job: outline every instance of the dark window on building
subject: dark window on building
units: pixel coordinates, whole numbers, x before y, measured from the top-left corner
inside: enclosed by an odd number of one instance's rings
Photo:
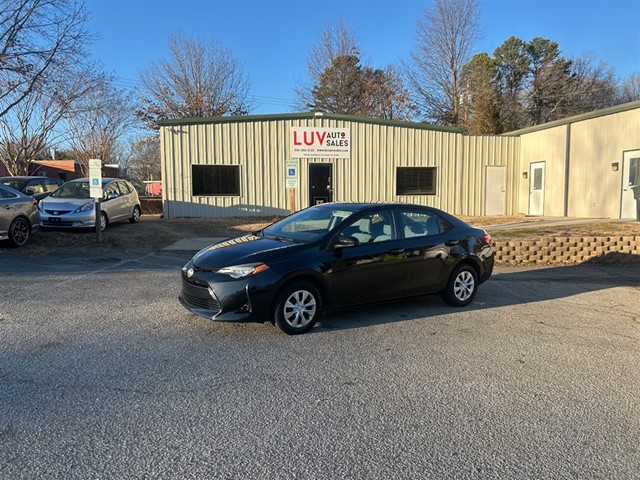
[[[192,165],[192,191],[194,196],[211,195],[240,195],[240,178],[239,174],[240,166],[202,165]]]
[[[396,195],[436,195],[436,186],[437,168],[433,167],[397,167],[396,176]]]

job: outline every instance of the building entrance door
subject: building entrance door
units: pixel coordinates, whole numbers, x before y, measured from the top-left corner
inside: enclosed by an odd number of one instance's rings
[[[333,201],[333,185],[332,164],[321,164],[309,163],[309,194],[310,198],[309,202],[310,206]]]
[[[640,220],[640,149],[635,151],[625,152],[623,161],[622,182],[621,214],[621,218],[626,219],[631,219]]]
[[[506,174],[506,167],[500,166],[486,166],[486,173],[485,198],[485,215],[505,215]]]
[[[545,175],[545,162],[536,162],[530,164],[529,181],[529,189],[530,193],[529,200],[529,215],[544,215],[544,197]]]

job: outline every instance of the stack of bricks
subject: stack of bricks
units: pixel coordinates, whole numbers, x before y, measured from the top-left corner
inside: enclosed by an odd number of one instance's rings
[[[577,264],[596,258],[615,256],[617,260],[627,256],[639,256],[630,258],[640,258],[640,241],[640,236],[617,236],[613,237],[557,237],[545,239],[529,240],[495,241],[494,248],[496,255],[496,264]]]

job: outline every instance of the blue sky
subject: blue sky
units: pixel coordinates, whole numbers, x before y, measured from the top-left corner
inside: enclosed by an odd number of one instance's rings
[[[250,101],[254,104],[253,114],[293,112],[295,84],[307,78],[305,68],[309,50],[317,43],[323,26],[345,22],[355,31],[363,51],[363,61],[379,69],[407,58],[415,46],[415,29],[417,20],[431,0],[208,0],[86,0],[91,19],[88,28],[100,37],[91,46],[92,56],[117,77],[121,87],[135,87],[138,83],[138,74],[152,61],[168,57],[167,40],[176,31],[208,37],[212,35],[242,63],[251,81]],[[634,73],[640,73],[640,0],[480,0],[483,37],[477,44],[474,53],[491,53],[511,35],[527,41],[537,36],[557,41],[565,57],[573,57],[590,51],[597,61],[602,60],[614,67],[618,78],[623,79]]]

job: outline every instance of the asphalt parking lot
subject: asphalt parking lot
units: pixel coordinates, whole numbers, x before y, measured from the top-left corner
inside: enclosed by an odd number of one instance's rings
[[[283,478],[325,479],[334,478],[454,478],[511,479],[526,478],[637,479],[640,468],[640,273],[637,268],[594,266],[539,268],[498,268],[491,280],[482,286],[473,304],[465,309],[453,309],[434,297],[345,311],[325,317],[309,334],[290,338],[269,324],[219,324],[189,314],[178,304],[179,269],[194,252],[177,250],[69,254],[65,256],[28,256],[4,247],[0,251],[0,478]]]

